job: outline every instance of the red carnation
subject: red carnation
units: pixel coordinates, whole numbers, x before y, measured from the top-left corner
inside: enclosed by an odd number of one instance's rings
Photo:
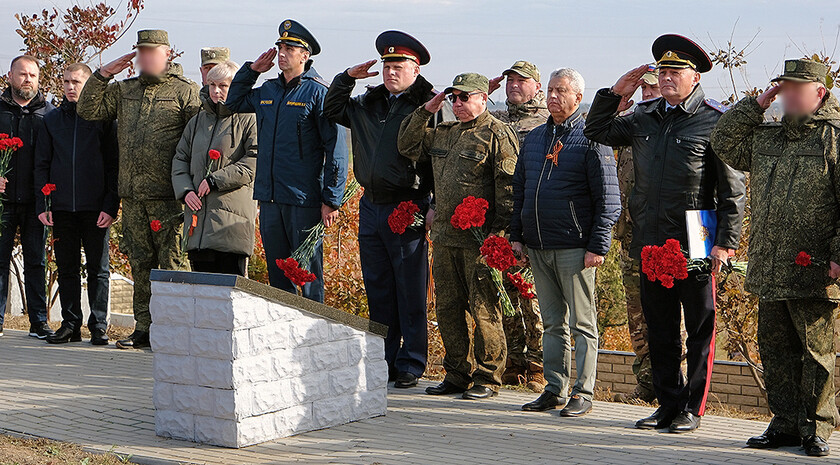
[[[6,139],[10,136],[8,134],[4,133],[0,133],[0,139]]]
[[[523,298],[528,299],[532,299],[536,297],[534,290],[534,284],[530,282],[520,273],[510,274],[512,273],[507,273],[507,277],[518,290]]]
[[[645,246],[642,251],[641,255],[642,261],[642,271],[651,282],[659,280],[665,288],[672,288],[676,280],[682,280],[688,278],[688,262],[685,255],[681,249],[678,241],[674,239],[668,239],[663,246]]]
[[[795,259],[795,264],[804,267],[810,266],[812,263],[812,258],[809,254],[804,251],[800,251]]]
[[[511,245],[508,240],[500,236],[492,235],[485,239],[480,249],[480,253],[485,259],[487,265],[500,271],[504,271],[517,263],[517,260],[513,253]]]
[[[150,227],[153,232],[158,232],[162,229],[162,225],[160,220],[154,220],[150,222]]]
[[[489,207],[489,203],[485,199],[472,196],[468,196],[456,207],[453,215],[450,221],[453,227],[463,230],[467,230],[474,227],[479,228],[484,225],[486,212]]]
[[[212,149],[208,151],[208,157],[212,160],[217,160],[221,158],[221,154],[218,150]]]
[[[391,230],[396,234],[403,234],[407,228],[413,225],[417,219],[415,215],[419,214],[420,208],[413,201],[404,201],[399,204],[389,216],[387,221]]]
[[[285,276],[297,286],[303,286],[308,283],[316,280],[316,276],[312,273],[300,267],[298,261],[290,257],[284,260],[282,259],[276,259],[276,265],[283,271]]]
[[[51,183],[47,183],[42,187],[41,192],[46,196],[50,196],[52,192],[56,191],[56,185]]]

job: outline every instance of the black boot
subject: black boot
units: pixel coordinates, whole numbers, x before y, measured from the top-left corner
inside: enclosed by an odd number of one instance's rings
[[[80,331],[71,328],[63,325],[62,324],[56,332],[45,337],[46,342],[52,344],[62,344],[70,342],[79,342],[82,340]]]
[[[150,347],[149,336],[148,332],[136,330],[127,338],[116,342],[116,347],[120,349],[137,349],[148,348]]]
[[[438,385],[427,387],[425,390],[426,393],[430,395],[446,395],[453,394],[462,393],[467,390],[458,386],[445,380]]]
[[[96,328],[90,329],[91,335],[91,339],[90,341],[92,345],[106,345],[109,343],[109,339],[105,330]]]
[[[635,423],[635,427],[641,429],[660,429],[669,427],[673,420],[676,416],[676,412],[661,406],[650,416],[639,420]]]
[[[746,443],[748,447],[760,449],[773,449],[781,447],[800,446],[801,441],[798,435],[792,435],[768,428],[765,432],[758,436],[749,438]]]
[[[684,433],[691,432],[700,427],[701,417],[690,412],[684,411],[677,415],[669,426],[669,431],[672,433]]]
[[[805,438],[802,443],[802,446],[808,456],[828,456],[830,453],[830,448],[825,439],[815,435],[812,435]]]
[[[539,412],[554,409],[565,403],[565,399],[560,397],[560,396],[549,391],[545,391],[535,400],[525,404],[521,407],[523,411],[532,411]]]

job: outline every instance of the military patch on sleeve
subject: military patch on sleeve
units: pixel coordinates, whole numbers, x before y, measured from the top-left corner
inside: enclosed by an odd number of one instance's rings
[[[505,173],[509,175],[513,175],[515,170],[516,164],[516,159],[512,157],[508,157],[503,160],[501,165],[502,169]]]
[[[716,110],[721,113],[722,113],[726,112],[729,108],[729,107],[715,100],[707,98],[708,99],[704,99],[704,103],[708,106]]]

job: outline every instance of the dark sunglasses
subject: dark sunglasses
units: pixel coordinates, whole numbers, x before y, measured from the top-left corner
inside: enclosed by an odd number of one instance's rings
[[[473,92],[471,93],[463,93],[457,94],[457,95],[453,93],[447,96],[447,97],[453,104],[456,100],[460,100],[462,102],[467,102],[471,96],[480,93],[478,92]]]

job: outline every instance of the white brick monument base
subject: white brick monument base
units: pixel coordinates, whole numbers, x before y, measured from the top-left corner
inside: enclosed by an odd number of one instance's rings
[[[240,277],[228,275],[155,270],[152,274],[152,296],[150,308],[153,320],[150,333],[154,359],[154,400],[156,433],[161,436],[236,448],[385,414],[388,371],[384,356],[385,326]]]

